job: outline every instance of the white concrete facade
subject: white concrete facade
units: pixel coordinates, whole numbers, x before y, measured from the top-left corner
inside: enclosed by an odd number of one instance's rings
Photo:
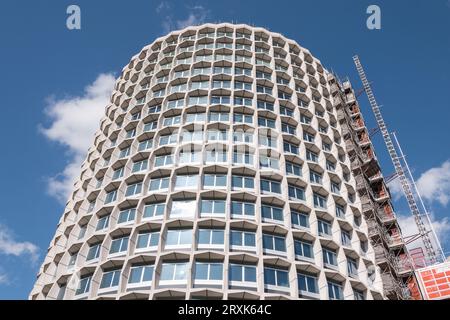
[[[343,139],[328,81],[329,73],[310,52],[293,41],[265,29],[224,23],[188,27],[157,39],[132,58],[118,79],[93,144],[90,149],[40,271],[30,299],[301,299],[384,299],[382,285],[373,250],[367,235],[367,228]]]

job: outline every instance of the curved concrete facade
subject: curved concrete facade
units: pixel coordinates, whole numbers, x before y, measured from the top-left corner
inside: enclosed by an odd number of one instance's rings
[[[373,249],[368,238],[366,225],[336,111],[329,81],[333,77],[309,51],[279,34],[246,25],[206,24],[173,32],[156,40],[131,59],[116,84],[93,144],[88,154],[30,295],[31,299],[310,299],[384,299],[382,284]]]

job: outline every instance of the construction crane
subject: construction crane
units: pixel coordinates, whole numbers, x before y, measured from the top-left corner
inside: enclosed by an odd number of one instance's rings
[[[424,205],[406,161],[395,134],[394,137],[401,156],[399,157],[390,135],[375,98],[358,56],[356,54],[353,58],[355,65],[377,122],[378,127],[382,135],[395,169],[396,175],[399,179],[410,210],[414,218],[419,234],[424,246],[427,259],[427,265],[431,265],[445,260],[443,252],[427,211]],[[429,230],[427,228],[421,216],[426,216]],[[407,171],[408,178],[402,165],[402,160]],[[431,240],[430,232],[434,238],[434,246]],[[419,200],[421,207],[419,208],[416,198]],[[433,247],[436,245],[438,253]]]

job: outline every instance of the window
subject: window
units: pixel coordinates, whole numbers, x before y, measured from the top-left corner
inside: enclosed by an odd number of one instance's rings
[[[242,68],[235,67],[234,72],[235,70],[235,75],[244,75],[251,76],[252,74],[252,69]]]
[[[323,181],[322,180],[322,174],[319,173],[312,170],[310,170],[310,182],[322,185]]]
[[[260,71],[256,71],[256,78],[260,78],[264,79],[271,80],[271,73],[268,73]]]
[[[275,137],[267,136],[263,135],[259,135],[259,145],[261,146],[265,146],[271,148],[277,148],[277,138]]]
[[[343,289],[341,284],[333,281],[327,280],[328,286],[328,291],[329,299],[332,300],[343,300],[344,298],[343,293]]]
[[[289,175],[293,175],[301,177],[302,175],[302,169],[301,165],[286,161],[285,168],[286,166],[286,173]]]
[[[296,135],[296,128],[293,126],[289,125],[285,123],[282,123],[282,132],[288,133],[289,134]]]
[[[182,142],[184,143],[198,141],[203,141],[203,130],[187,131],[183,130],[182,135]],[[181,152],[184,152],[184,150],[181,150]]]
[[[203,180],[204,187],[226,187],[227,181],[227,177],[226,175],[210,174],[205,174],[204,177],[204,182]]]
[[[149,204],[144,206],[143,218],[146,219],[158,218],[162,218],[165,208],[165,204],[163,203],[152,203],[154,204]]]
[[[230,230],[230,243],[231,247],[236,249],[237,246],[240,251],[241,249],[245,250],[245,248],[249,249],[253,251],[257,249],[255,249],[256,243],[256,239],[255,241],[256,236],[254,232],[237,230]]]
[[[125,148],[121,150],[120,149],[119,157],[120,159],[129,156],[130,152],[130,147],[126,147],[128,148]]]
[[[251,115],[239,113],[234,113],[233,115],[233,119],[234,123],[243,123],[252,124],[253,122],[253,116]]]
[[[325,151],[330,152],[331,150],[331,144],[324,142],[322,142],[322,149]]]
[[[260,167],[263,168],[268,168],[276,170],[279,170],[279,159],[274,157],[269,157],[264,155],[260,155],[259,159]]]
[[[307,124],[311,124],[312,119],[310,119],[312,118],[305,115],[301,115],[300,120],[301,123]]]
[[[184,107],[185,103],[184,104],[184,99],[178,99],[176,100],[169,100],[167,103],[167,109],[180,108]]]
[[[214,80],[213,83],[213,87],[214,89],[218,88],[222,88],[229,89],[231,88],[231,82],[228,80]]]
[[[87,261],[93,260],[98,258],[100,253],[101,243],[97,243],[90,246],[88,252],[86,260]]]
[[[343,218],[345,218],[345,210],[344,206],[337,204],[336,205],[336,210],[335,208],[336,217]]]
[[[161,105],[155,105],[157,106],[152,106],[148,108],[148,114],[150,114],[157,113],[161,111]]]
[[[306,150],[306,157],[308,161],[312,161],[313,162],[318,163],[318,155],[315,153],[309,150]]]
[[[160,233],[158,232],[140,232],[138,235],[136,247],[136,251],[155,250],[156,250],[158,245]]]
[[[326,168],[329,172],[330,171],[334,172],[336,170],[336,166],[333,162],[327,161],[326,162]]]
[[[244,152],[234,151],[233,154],[233,164],[240,164],[249,165],[253,166],[254,162],[253,158],[253,154],[251,154],[248,152]]]
[[[249,217],[254,220],[255,212],[255,206],[253,203],[245,202],[232,201],[231,204],[231,216],[236,218],[239,217]]]
[[[171,155],[164,155],[160,156],[156,156],[155,159],[155,167],[164,166],[173,164],[173,156]]]
[[[308,142],[313,143],[314,143],[314,136],[306,132],[304,132],[303,135],[303,139]]]
[[[176,179],[175,189],[194,188],[194,189],[198,187],[198,183],[199,177],[198,175],[178,175],[177,174]]]
[[[233,175],[232,178],[232,185],[233,189],[242,189],[240,188],[254,189],[254,179],[253,177],[243,176],[237,176]]]
[[[227,151],[225,150],[207,150],[206,153],[206,162],[212,162],[214,163],[219,162],[224,163],[222,162],[227,162]]]
[[[214,74],[231,74],[231,68],[229,67],[214,67]]]
[[[103,230],[107,228],[109,224],[110,215],[109,214],[99,218],[96,227],[96,231]]]
[[[283,144],[283,148],[284,152],[286,152],[294,154],[299,154],[299,147],[297,145],[284,141]]]
[[[262,205],[261,208],[261,213],[262,217],[266,222],[266,220],[283,221],[283,209],[279,207],[270,206],[266,205]]]
[[[135,208],[132,208],[128,209],[120,211],[118,220],[118,224],[130,222],[134,221],[136,213],[136,209]]]
[[[283,115],[291,117],[295,116],[294,115],[294,111],[289,108],[282,106],[280,106],[280,114]]]
[[[195,262],[195,269],[194,276],[195,282],[210,281],[220,281],[220,283],[222,283],[223,273],[223,263],[215,262]]]
[[[196,207],[196,203],[197,204],[195,200],[177,200],[172,202],[172,206],[171,211],[169,217],[172,218],[184,217],[189,218],[193,218],[195,214]]]
[[[332,234],[331,228],[331,224],[328,222],[324,220],[318,219],[318,232],[319,236],[331,236]]]
[[[169,177],[161,177],[163,178],[159,178],[151,179],[150,182],[149,187],[149,191],[163,191],[168,189],[169,185]]]
[[[262,109],[272,111],[274,111],[274,104],[269,102],[263,101],[258,100],[257,103],[257,107],[258,109]],[[264,119],[268,120],[270,119],[262,118],[260,119]],[[265,126],[267,126],[266,124]]]
[[[228,136],[227,138],[228,133],[227,130],[217,130],[211,129],[207,131],[207,137],[209,141],[224,141],[228,140]]]
[[[192,243],[192,229],[175,229],[171,230],[168,230],[167,233],[166,240],[165,244],[166,248],[171,247],[173,247],[190,248]]]
[[[210,102],[212,104],[219,104],[226,105],[230,104],[230,96],[212,96]]]
[[[349,257],[347,257],[347,272],[350,277],[356,278],[358,275],[358,269],[357,260],[353,258]]]
[[[198,247],[201,248],[211,248],[211,246],[216,246],[223,247],[224,243],[224,230],[222,229],[199,229],[198,234]]]
[[[106,272],[104,272],[101,281],[100,285],[100,289],[113,288],[117,287],[118,286],[121,274],[121,269],[115,269],[117,270],[113,270]]]
[[[206,105],[208,102],[208,97],[206,96],[199,96],[195,97],[189,97],[188,100],[188,104],[189,106],[196,105]]]
[[[73,267],[75,264],[78,256],[78,252],[76,252],[72,254],[71,253],[68,264],[69,267]]]
[[[323,248],[322,249],[324,266],[327,267],[337,267],[337,255],[335,251],[331,249]]]
[[[193,81],[191,85],[191,90],[202,89],[209,89],[209,81]]]
[[[354,296],[354,300],[367,300],[365,299],[365,295],[364,291],[356,290],[358,289],[353,289]]]
[[[270,119],[262,117],[258,117],[258,126],[264,127],[275,128],[275,120]]]
[[[142,171],[147,169],[148,165],[148,159],[136,162],[133,163],[132,172],[137,172]]]
[[[253,102],[252,98],[247,98],[239,97],[235,96],[234,99],[234,105],[251,106],[252,106]]]
[[[237,142],[252,143],[253,141],[253,132],[235,131],[233,134],[233,142]]]
[[[201,203],[201,207],[200,212],[201,210],[201,216],[218,215],[223,216],[225,213],[225,201],[223,200],[202,200]]]
[[[305,191],[303,187],[299,187],[294,185],[289,184],[288,187],[289,200],[290,199],[295,201],[298,200],[304,201],[305,199]]]
[[[160,283],[161,284],[167,283],[170,282],[178,282],[185,283],[187,280],[188,264],[187,262],[184,262],[180,263],[163,263],[161,268]]]
[[[301,228],[309,228],[309,218],[308,214],[294,211],[291,211],[291,222],[294,227]]]
[[[256,286],[256,266],[251,265],[235,264],[230,264],[229,267],[229,281],[233,284],[241,285],[246,286],[250,285],[251,286]]]
[[[179,163],[196,163],[201,161],[202,155],[200,151],[194,151],[188,152],[190,151],[184,152],[186,151],[181,150],[179,154]]]
[[[78,236],[78,240],[82,239],[85,235],[87,228],[87,224],[80,226],[80,230]]]
[[[136,134],[136,128],[132,128],[134,129],[131,129],[127,131],[126,132],[126,139],[134,137]]]
[[[252,83],[244,82],[235,80],[234,85],[234,89],[237,90],[244,90],[251,91],[252,89]]]
[[[161,146],[171,144],[173,144],[177,142],[177,133],[173,133],[171,134],[160,136],[159,145]]]
[[[154,266],[152,265],[134,265],[131,267],[130,276],[128,282],[129,284],[133,284],[133,285],[149,283],[152,281]]]
[[[263,248],[265,252],[269,253],[273,253],[277,254],[281,252],[282,253],[284,254],[286,252],[286,248],[285,239],[284,237],[277,236],[269,234],[263,234]]]
[[[331,187],[331,192],[336,194],[340,194],[340,184],[332,181],[330,185]]]
[[[121,167],[117,169],[113,172],[112,180],[116,180],[122,177],[124,172],[124,167]]]
[[[165,118],[164,119],[163,123],[164,127],[171,126],[175,125],[180,124],[181,118],[180,116],[175,116],[171,117]]]
[[[305,294],[305,295],[312,294],[316,295],[319,294],[317,277],[315,276],[299,273],[297,274],[299,293],[300,295]]]
[[[313,255],[312,244],[313,243],[302,240],[294,240],[294,248],[296,257],[300,259],[305,258],[309,259],[313,259]]]
[[[343,246],[351,247],[352,243],[352,238],[351,234],[347,231],[345,230],[341,230],[341,242]]]
[[[207,68],[195,68],[192,70],[192,74],[191,75],[193,76],[201,74],[208,75],[212,72],[211,71],[210,67],[205,67]]]
[[[277,193],[281,194],[281,186],[280,182],[275,181],[262,179],[260,183],[261,190],[262,192]]]
[[[261,93],[265,94],[272,95],[272,88],[267,86],[259,85],[257,85],[257,93]],[[272,110],[273,112],[273,109]]]
[[[289,288],[288,272],[285,270],[266,267],[264,267],[264,284],[267,286],[284,287]]]
[[[153,140],[151,139],[146,139],[148,140],[144,140],[140,142],[138,147],[138,151],[141,151],[146,150],[152,148],[153,144]]]
[[[105,202],[104,203],[106,204],[116,201],[117,197],[117,189],[113,190],[107,193],[105,198]]]
[[[129,236],[122,236],[124,237],[117,238],[112,240],[111,246],[110,249],[109,254],[113,254],[125,252],[128,248],[128,244]]]
[[[64,284],[60,286],[56,300],[63,300],[64,296],[65,296],[66,288],[66,284]]]
[[[127,186],[126,192],[125,196],[128,197],[140,194],[142,191],[142,182],[138,182],[140,183],[137,183],[130,185]]]
[[[323,196],[320,195],[316,193],[313,193],[314,207],[316,208],[327,209],[327,199]]]
[[[90,286],[92,278],[92,274],[88,275],[86,275],[81,277],[80,280],[78,287],[75,293],[75,295],[79,295],[88,293],[90,289]]]

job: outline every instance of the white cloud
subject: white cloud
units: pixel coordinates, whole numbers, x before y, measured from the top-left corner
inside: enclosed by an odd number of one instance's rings
[[[417,185],[422,197],[427,200],[431,202],[438,201],[441,205],[446,206],[450,200],[450,160],[446,160],[442,165],[438,167],[432,168],[423,173],[417,181]]]
[[[38,253],[39,249],[36,245],[30,242],[19,242],[15,240],[12,231],[4,225],[0,224],[0,255],[10,255],[18,257],[19,256],[29,256],[32,262],[36,262],[38,258]],[[0,273],[0,280],[6,281],[6,275]]]
[[[175,19],[171,13],[169,12],[170,6],[165,0],[157,6],[156,11],[159,14],[163,14],[167,12],[168,13],[164,15],[162,23],[163,32],[167,33],[175,29],[182,29],[188,26],[197,25],[204,23],[207,19],[211,11],[200,5],[196,5],[191,7],[186,8],[187,17],[180,19]]]
[[[69,162],[63,171],[57,175],[48,179],[48,193],[64,203],[72,190],[75,178],[79,173],[80,166],[87,153],[87,150],[93,141],[93,136],[98,128],[100,119],[104,114],[104,110],[110,97],[115,82],[115,78],[111,73],[100,74],[94,82],[86,87],[82,95],[78,96],[56,99],[52,97],[48,99],[45,113],[51,120],[50,126],[46,128],[42,127],[40,129],[43,134],[50,140],[61,144],[67,148],[67,153],[69,157]]]
[[[397,178],[394,179],[388,183],[388,186],[392,196],[395,201],[399,200],[403,195],[403,190],[399,179]]]
[[[448,217],[444,217],[441,219],[436,219],[434,215],[430,214],[430,218],[439,241],[443,244],[450,240],[450,220]],[[418,234],[418,230],[413,216],[404,214],[397,214],[398,222],[402,231],[403,237],[407,237]],[[413,248],[423,245],[420,239],[412,242],[408,247]],[[426,225],[427,229],[429,229],[425,220],[424,222]]]
[[[0,284],[8,284],[9,280],[8,281],[8,276],[5,274],[0,274]]]

